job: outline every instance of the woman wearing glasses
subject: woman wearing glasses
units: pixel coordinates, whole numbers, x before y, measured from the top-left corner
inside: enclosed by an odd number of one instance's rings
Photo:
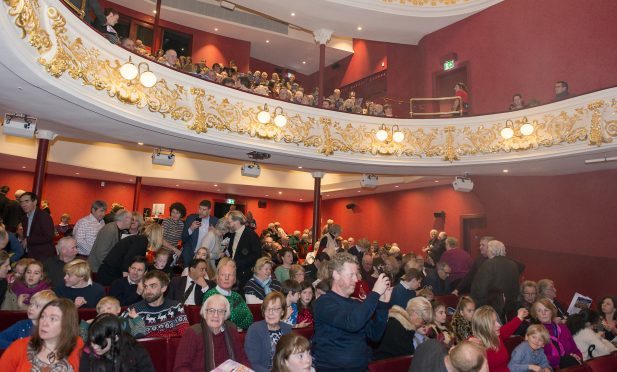
[[[374,355],[375,360],[383,359],[412,354],[414,353],[414,338],[417,330],[432,321],[433,312],[431,304],[425,297],[416,297],[408,301],[406,310],[399,306],[395,305],[390,309],[384,335],[380,344]]]
[[[244,347],[249,360],[253,369],[257,372],[267,372],[271,370],[273,358],[276,348],[278,342],[282,336],[292,331],[292,326],[282,321],[285,314],[286,300],[284,296],[279,292],[271,292],[265,297],[261,306],[261,310],[264,320],[252,324],[248,329]]]
[[[226,298],[219,294],[214,294],[206,299],[201,308],[202,321],[186,330],[179,343],[174,365],[174,372],[210,371],[226,361],[231,360],[246,366],[251,366],[246,356],[235,325],[227,320],[230,316],[230,305]]]

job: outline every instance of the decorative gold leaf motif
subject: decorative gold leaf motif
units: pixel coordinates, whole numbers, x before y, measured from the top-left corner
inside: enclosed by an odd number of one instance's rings
[[[10,7],[9,11],[9,15],[14,16],[16,26],[21,29],[22,33],[21,37],[24,38],[28,35],[30,44],[37,49],[39,53],[47,52],[52,46],[49,35],[41,26],[38,14],[39,8],[40,8],[37,0],[3,0]]]

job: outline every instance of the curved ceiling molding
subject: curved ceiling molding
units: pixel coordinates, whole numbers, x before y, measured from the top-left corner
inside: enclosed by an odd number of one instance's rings
[[[503,1],[504,0],[325,0],[329,2],[340,4],[350,7],[385,13],[395,14],[413,17],[433,17],[462,15],[480,11]]]
[[[480,117],[418,120],[378,118],[317,109],[274,100],[209,83],[134,55],[135,62],[146,62],[159,79],[154,87],[146,88],[137,82],[126,81],[120,76],[119,67],[130,56],[127,51],[109,43],[78,20],[56,0],[20,0],[2,4],[10,8],[0,18],[6,32],[0,34],[3,44],[9,50],[2,63],[21,78],[63,100],[100,115],[101,121],[84,123],[80,118],[64,116],[63,124],[94,135],[102,134],[120,140],[145,142],[152,145],[221,156],[219,148],[229,148],[233,158],[252,150],[263,151],[279,155],[281,164],[289,156],[307,161],[322,169],[339,168],[344,165],[374,166],[381,170],[385,167],[404,169],[411,167],[441,169],[458,165],[468,166],[546,158],[596,151],[598,146],[615,147],[613,140],[617,135],[617,88],[602,91],[547,105],[521,111]],[[282,129],[272,123],[262,124],[256,118],[265,102],[272,108],[280,106],[289,120]],[[383,124],[390,130],[397,124],[406,137],[401,143],[392,141],[392,132],[385,141],[377,141],[376,134]],[[51,121],[66,114],[60,105],[43,109]],[[525,116],[535,126],[532,135],[520,135]],[[499,134],[510,119],[515,136],[504,140]],[[34,99],[27,107],[37,106]]]

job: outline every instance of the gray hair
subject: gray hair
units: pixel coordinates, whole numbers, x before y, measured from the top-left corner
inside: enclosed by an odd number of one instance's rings
[[[506,256],[506,248],[504,244],[500,241],[496,240],[492,240],[488,242],[487,255],[494,257],[499,256]]]
[[[203,304],[200,310],[200,314],[203,319],[205,319],[207,309],[212,301],[219,300],[224,301],[225,305],[226,312],[225,315],[225,320],[229,319],[231,311],[229,302],[226,297],[220,294],[214,294],[206,299]]]
[[[406,308],[407,314],[415,313],[423,320],[428,323],[432,322],[433,315],[433,311],[432,306],[429,300],[424,297],[419,296],[415,297],[408,301]]]
[[[132,219],[132,212],[125,209],[121,209],[117,211],[114,216],[114,221],[118,222],[123,220],[128,216],[130,216]]]
[[[105,201],[101,200],[97,200],[93,202],[91,206],[91,210],[97,210],[101,208],[107,209],[107,204]]]
[[[230,231],[229,221],[226,219],[222,218],[220,219],[219,219],[215,227],[215,229],[223,233],[224,234]]]
[[[242,212],[237,210],[236,210],[229,212],[229,219],[232,221],[238,221],[245,225],[246,221],[246,218]]]
[[[57,244],[56,245],[56,249],[58,256],[61,252],[61,250],[65,243],[69,242],[70,241],[76,241],[76,239],[72,236],[65,236],[58,240]],[[0,235],[1,237],[1,232]]]
[[[340,235],[341,231],[342,230],[340,225],[337,224],[333,224],[328,228],[328,232],[333,235]]]

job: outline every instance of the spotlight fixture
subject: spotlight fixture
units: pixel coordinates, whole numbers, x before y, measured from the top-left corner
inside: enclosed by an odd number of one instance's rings
[[[155,74],[150,71],[147,62],[141,62],[136,66],[132,61],[131,56],[129,56],[129,60],[124,64],[120,67],[120,73],[123,78],[130,81],[134,80],[139,74],[139,80],[142,85],[148,88],[152,87],[156,84],[157,80]],[[141,67],[145,65],[145,71],[141,72]]]
[[[280,128],[284,127],[287,123],[287,119],[283,112],[282,107],[278,106],[274,109],[274,121],[273,119],[275,125]],[[265,103],[263,109],[258,113],[257,118],[259,122],[263,124],[267,124],[272,120],[272,116],[269,111],[268,105]]]
[[[152,164],[162,165],[165,166],[171,166],[174,164],[175,160],[175,155],[173,152],[173,150],[165,151],[160,148],[156,148],[158,149],[155,149],[151,157],[152,157]]]
[[[36,126],[37,118],[30,116],[26,114],[18,114],[14,113],[12,114],[6,113],[5,118],[3,124],[3,133],[6,135],[21,137],[26,138],[33,138],[35,134],[36,130]]]
[[[455,177],[455,179],[452,183],[452,185],[455,191],[462,192],[470,192],[473,190],[474,184],[472,180],[469,177],[467,173],[466,172],[464,177],[459,176]]]

